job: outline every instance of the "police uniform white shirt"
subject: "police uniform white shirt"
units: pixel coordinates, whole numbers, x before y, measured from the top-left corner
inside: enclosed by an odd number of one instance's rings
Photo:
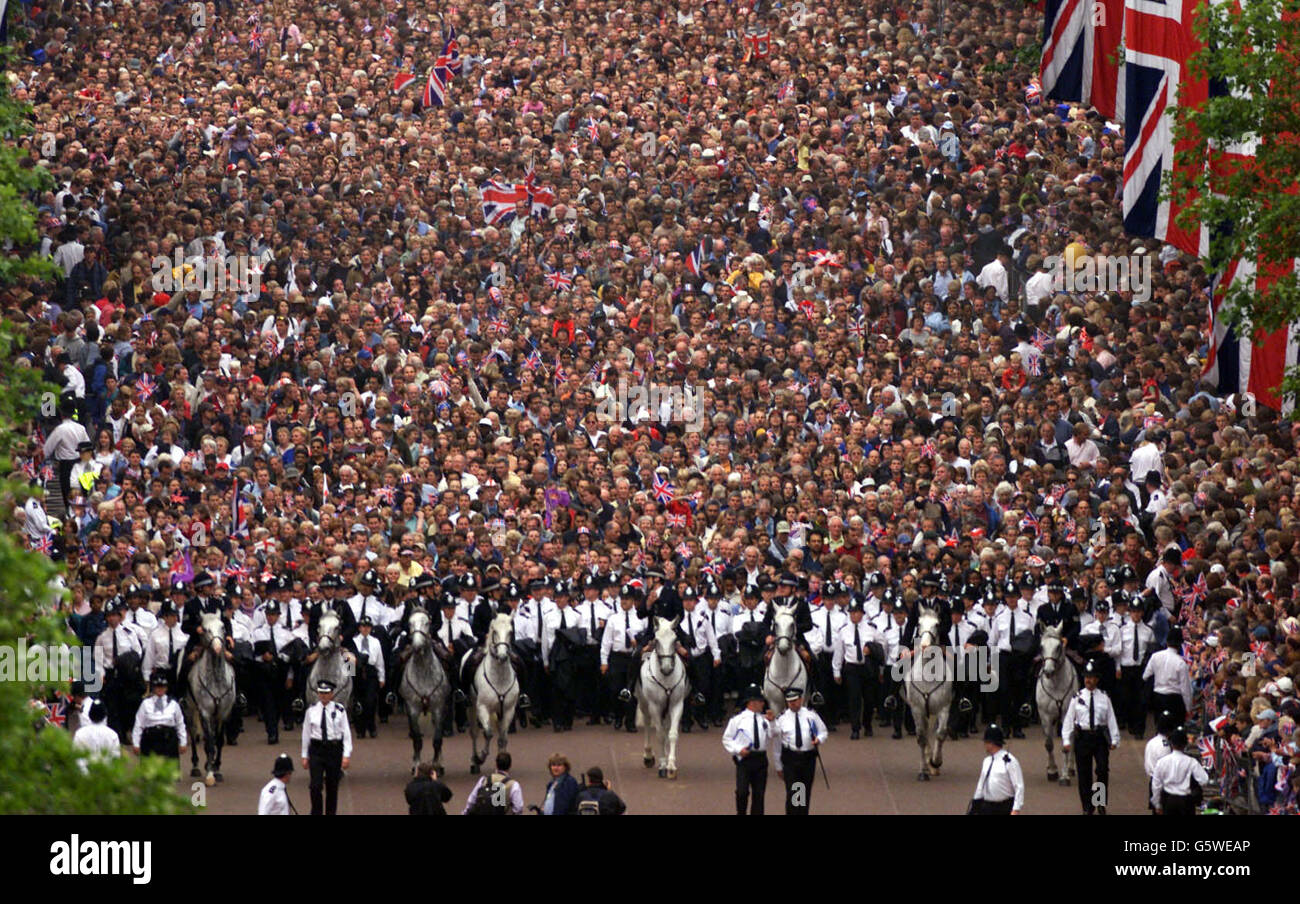
[[[1148,662],[1143,674],[1143,680],[1154,679],[1153,692],[1157,694],[1172,695],[1177,694],[1181,696],[1187,709],[1190,710],[1192,705],[1192,689],[1188,666],[1179,653],[1171,648],[1167,648],[1154,654]]]
[[[1096,618],[1089,612],[1085,611],[1078,614],[1078,622],[1081,633],[1083,629],[1096,622]]]
[[[282,612],[281,621],[289,626],[295,637],[302,640],[306,644],[310,644],[310,632],[306,617],[306,608],[303,601],[294,598],[281,605]]]
[[[879,632],[884,634],[894,622],[892,613],[881,610],[875,616],[865,615],[863,622],[869,624]]]
[[[1022,771],[1018,761],[1013,755],[1001,749],[983,759],[973,799],[991,802],[1002,802],[1013,798],[1012,810],[1018,813],[1023,807],[1025,786]]]
[[[889,627],[880,632],[884,642],[887,664],[891,666],[897,664],[901,657],[901,653],[904,648],[903,635],[907,625],[906,618],[901,624],[891,614]]]
[[[733,618],[725,602],[719,600],[716,608],[706,606],[701,610],[704,618],[709,621],[716,638],[720,641],[723,637],[730,636],[733,632],[732,628]]]
[[[732,628],[734,633],[739,633],[744,624],[752,622],[762,623],[766,619],[767,604],[760,600],[752,610],[742,605],[741,610],[732,618]]]
[[[863,600],[863,605],[865,618],[869,620],[874,620],[882,611],[882,598],[873,592],[867,594]]]
[[[280,613],[279,624],[292,632],[301,625],[305,628],[301,604],[298,600],[278,601]],[[268,600],[254,609],[252,619],[255,630],[266,624],[266,606],[272,600]],[[304,635],[304,640],[308,639]]]
[[[1104,620],[1096,619],[1095,623],[1103,640],[1103,651],[1118,662],[1121,654],[1122,644],[1121,627],[1117,620],[1109,616]]]
[[[824,744],[827,739],[827,728],[821,717],[814,711],[806,707],[801,707],[797,713],[792,709],[788,708],[774,721],[771,741],[778,770],[783,771],[783,754],[785,750],[806,752],[814,749],[813,739]],[[799,723],[800,744],[796,745],[796,719]]]
[[[234,642],[251,642],[253,633],[253,619],[237,606],[231,616],[231,637]]]
[[[814,625],[813,629],[805,634],[805,638],[808,642],[813,655],[828,653],[833,656],[837,633],[848,620],[848,615],[837,606],[830,606],[824,605],[813,610],[811,616]],[[826,643],[828,619],[830,624],[830,643]]]
[[[171,668],[177,664],[186,647],[188,636],[177,624],[169,630],[165,622],[156,627],[149,635],[142,658],[142,674],[149,676],[156,667]]]
[[[1166,610],[1171,613],[1175,611],[1176,604],[1170,577],[1162,564],[1153,569],[1147,578],[1144,587],[1153,590]]]
[[[767,720],[762,712],[755,713],[747,707],[731,718],[724,732],[722,743],[725,750],[734,757],[739,757],[742,749],[750,748],[750,755],[765,755],[772,733],[772,724]],[[757,721],[757,737],[754,736],[755,717]]]
[[[374,622],[380,615],[380,608],[386,608],[380,599],[372,594],[357,593],[346,600],[347,604],[352,611],[355,619],[359,621],[363,614],[371,617]]]
[[[993,637],[993,621],[997,613],[996,609],[992,615],[984,611],[983,607],[979,606],[971,610],[964,616],[979,630],[983,630],[988,635],[991,641]]]
[[[521,612],[526,610],[525,620],[529,622],[527,626],[528,636],[537,641],[541,642],[547,616],[554,611],[557,607],[553,600],[548,597],[544,596],[540,598],[530,598],[524,601],[519,608]]]
[[[385,681],[385,669],[382,648],[377,638],[372,635],[366,637],[359,633],[352,640],[358,656],[364,654],[367,658],[367,664],[376,669],[378,680],[381,684]]]
[[[868,661],[864,649],[867,644],[875,642],[887,647],[888,641],[878,630],[865,619],[854,626],[850,617],[841,627],[833,638],[832,661],[832,673],[835,678],[841,677],[843,666],[846,662],[850,664],[863,664]],[[862,648],[855,648],[854,635],[855,626],[858,629],[858,635]]]
[[[1209,780],[1208,774],[1200,762],[1182,751],[1174,750],[1156,762],[1151,778],[1152,804],[1159,808],[1161,804],[1161,794],[1166,791],[1172,795],[1185,796],[1191,794],[1191,784],[1193,780],[1202,785],[1208,784]]]
[[[119,624],[116,628],[106,627],[98,636],[95,641],[95,650],[98,651],[97,662],[102,664],[103,671],[116,667],[113,650],[113,637],[117,638],[117,652],[119,656],[128,652],[142,653],[137,632],[123,625]]]
[[[1105,728],[1109,733],[1110,746],[1117,746],[1120,738],[1118,725],[1114,709],[1107,694],[1099,688],[1091,691],[1085,687],[1077,693],[1067,708],[1062,723],[1062,740],[1065,745],[1069,746],[1075,730],[1098,730]]]
[[[600,658],[601,665],[608,665],[610,653],[630,653],[636,648],[635,637],[643,629],[645,622],[637,616],[635,609],[623,610],[620,605],[619,610],[612,615],[607,622],[602,639]]]
[[[1173,748],[1164,734],[1158,734],[1148,741],[1144,750],[1144,769],[1149,779],[1154,775],[1155,767],[1160,760],[1172,753]]]
[[[287,789],[283,781],[279,778],[273,777],[261,790],[259,797],[257,815],[292,815],[287,794]]]
[[[1143,664],[1144,657],[1154,644],[1154,633],[1151,628],[1141,621],[1135,622],[1130,618],[1126,618],[1123,624],[1119,629],[1121,644],[1121,652],[1116,661],[1121,666],[1139,666]]]
[[[954,625],[950,622],[946,629],[945,639],[950,647],[954,652],[954,659],[959,662],[964,660],[966,653],[964,646],[978,628],[964,617]]]
[[[1001,613],[995,616],[993,620],[995,638],[993,644],[1000,652],[1007,653],[1011,652],[1011,642],[1014,634],[1032,631],[1035,623],[1034,618],[1020,608],[1012,609],[1008,607]]]
[[[284,658],[284,649],[296,639],[294,634],[284,627],[282,619],[273,626],[266,622],[255,628],[252,634],[252,643],[257,644],[263,642],[274,641],[274,653],[277,658]]]
[[[353,739],[346,711],[337,701],[331,700],[327,708],[323,702],[319,700],[308,708],[304,719],[301,746],[301,754],[303,758],[308,758],[310,742],[322,740],[322,719],[328,719],[328,737],[330,741],[343,741],[343,758],[351,758]]]
[[[1036,619],[1038,609],[1049,602],[1048,593],[1046,584],[1041,584],[1034,592],[1028,604],[1022,599],[1020,607],[1031,613]]]
[[[120,739],[117,733],[104,722],[82,725],[73,736],[73,748],[87,752],[93,759],[112,759],[121,755],[120,746]]]
[[[683,611],[680,626],[693,640],[695,644],[687,650],[691,656],[704,655],[709,655],[713,661],[721,660],[721,653],[717,638],[707,616],[707,610],[702,610],[698,603],[693,611]]]
[[[144,730],[158,726],[169,726],[176,730],[179,747],[184,748],[187,744],[187,735],[184,718],[180,705],[175,699],[165,695],[161,698],[152,693],[143,699],[137,711],[132,733],[132,746],[139,748]]]
[[[438,640],[450,650],[455,640],[461,637],[468,637],[471,641],[475,640],[470,622],[463,618],[456,616],[449,620],[444,616],[437,632]]]
[[[610,616],[611,611],[607,599],[598,596],[595,600],[585,600],[572,607],[576,623],[580,627],[586,632],[586,646],[598,646],[600,629]]]
[[[550,667],[550,654],[554,646],[556,633],[560,628],[562,619],[565,629],[582,628],[586,623],[580,620],[580,612],[567,604],[562,610],[558,605],[545,616],[543,625],[542,648],[543,665]]]
[[[142,605],[139,609],[129,609],[124,614],[122,624],[137,632],[142,648],[152,631],[160,624],[159,619]]]

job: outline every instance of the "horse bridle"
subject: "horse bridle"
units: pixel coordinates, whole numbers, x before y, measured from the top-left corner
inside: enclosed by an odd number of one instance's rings
[[[927,636],[931,638],[932,643],[930,648],[937,648],[939,644],[939,636],[936,629],[928,629],[918,634],[914,641],[912,665],[909,669],[909,675],[917,660],[916,655],[919,650],[928,649],[920,646],[920,641]],[[911,682],[911,688],[923,697],[926,717],[929,715],[929,701],[932,694],[936,692],[945,684],[950,682],[942,681],[928,691],[922,689],[917,681]]]
[[[1064,701],[1071,694],[1068,692],[1058,698],[1048,693],[1049,699],[1053,700],[1057,705],[1058,712],[1063,718],[1064,708]],[[1050,657],[1045,657],[1043,662],[1050,661],[1065,661],[1065,647],[1063,643],[1058,646],[1056,654]],[[1061,667],[1066,664],[1063,662],[1057,666]],[[1040,677],[1043,672],[1040,666]]]
[[[503,691],[498,689],[493,683],[487,669],[483,669],[481,673],[488,686],[498,697],[498,720],[504,722],[504,698],[518,683],[518,677],[512,665],[511,671],[512,683]],[[509,655],[510,643],[503,641],[496,641],[491,644],[492,649],[503,647],[507,650],[505,658],[509,662]]]

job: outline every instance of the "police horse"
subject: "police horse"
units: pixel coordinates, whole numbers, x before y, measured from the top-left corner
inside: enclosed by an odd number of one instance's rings
[[[938,775],[942,762],[942,749],[954,691],[954,676],[951,662],[940,642],[940,619],[932,609],[922,608],[919,612],[912,653],[904,678],[904,695],[913,715],[921,758],[918,780],[927,781]]]
[[[805,664],[798,652],[796,641],[796,606],[778,605],[775,609],[773,624],[774,645],[772,655],[766,667],[762,688],[763,693],[770,708],[779,716],[786,707],[785,692],[792,687],[804,689],[808,688],[808,672]]]
[[[442,719],[449,695],[449,685],[444,667],[435,652],[432,640],[431,618],[425,609],[416,607],[410,614],[407,631],[408,645],[399,655],[403,665],[399,694],[404,703],[413,747],[412,770],[413,775],[420,761],[425,735],[432,735],[435,767],[441,773]]]
[[[640,671],[640,691],[638,697],[638,718],[646,733],[643,763],[647,769],[656,764],[655,749],[658,748],[658,777],[677,779],[676,750],[680,724],[688,691],[688,683],[685,664],[677,654],[677,628],[680,618],[669,620],[657,617],[654,621],[653,653],[643,658]]]
[[[309,674],[306,688],[307,706],[313,705],[318,700],[315,688],[320,680],[329,680],[335,687],[334,700],[348,712],[351,700],[354,667],[348,663],[342,644],[342,624],[338,614],[326,610],[321,616],[317,632],[316,657]]]
[[[1054,751],[1054,742],[1061,734],[1064,711],[1080,687],[1074,666],[1066,656],[1066,646],[1060,626],[1045,627],[1040,638],[1041,668],[1036,681],[1035,696],[1048,759],[1047,778],[1064,786],[1071,784],[1075,772],[1074,759],[1067,754],[1063,754],[1066,772],[1063,776],[1058,769]]]
[[[223,779],[220,770],[225,736],[224,727],[232,711],[236,697],[234,668],[226,658],[224,626],[220,613],[209,613],[202,616],[203,641],[199,647],[201,653],[188,671],[187,705],[193,777],[204,776],[205,784],[210,787]],[[201,736],[205,759],[203,773],[198,769],[198,743]]]
[[[520,686],[510,655],[514,623],[509,615],[497,614],[490,624],[487,637],[487,654],[480,664],[470,689],[469,708],[473,715],[469,722],[471,741],[471,774],[477,774],[489,751],[494,731],[496,735],[498,752],[507,749],[507,733],[514,717],[520,691]],[[480,752],[477,738],[481,732],[484,738],[484,746]]]

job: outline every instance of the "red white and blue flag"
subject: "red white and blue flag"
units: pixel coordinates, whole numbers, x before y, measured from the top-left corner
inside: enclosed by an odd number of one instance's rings
[[[445,106],[450,83],[453,77],[461,72],[462,68],[455,28],[452,26],[444,43],[443,48],[430,70],[422,101],[424,107]]]
[[[571,288],[573,283],[573,279],[559,270],[553,270],[546,273],[545,280],[550,287],[558,291]]]
[[[1114,119],[1120,102],[1120,64],[1118,52],[1124,25],[1124,0],[1047,0],[1045,9],[1039,89],[1045,97],[1051,100],[1089,104],[1105,117]],[[1035,99],[1027,87],[1026,100],[1032,104]]]
[[[530,205],[530,213],[537,217],[544,217],[548,214],[555,201],[555,195],[553,190],[539,185],[534,168],[530,165],[525,175],[524,185]]]
[[[675,488],[662,476],[656,475],[653,482],[653,492],[657,501],[662,504],[666,504],[672,501],[675,497]]]
[[[1285,369],[1296,365],[1300,358],[1300,327],[1293,325],[1269,332],[1253,330],[1245,323],[1230,324],[1223,303],[1232,289],[1247,288],[1258,298],[1266,298],[1275,282],[1283,276],[1288,265],[1300,272],[1300,257],[1280,267],[1260,266],[1253,260],[1235,258],[1224,273],[1216,275],[1210,298],[1210,342],[1202,379],[1215,383],[1220,395],[1249,394],[1259,403],[1281,413],[1290,413],[1294,400],[1281,397],[1279,389]]]
[[[703,271],[704,261],[707,254],[706,247],[706,239],[701,239],[700,243],[691,253],[687,255],[685,262],[686,268],[690,274],[697,277],[701,275]]]
[[[525,186],[512,183],[501,183],[490,180],[483,185],[481,190],[484,218],[489,224],[496,225],[509,222],[515,215],[518,202],[529,202],[529,196]]]

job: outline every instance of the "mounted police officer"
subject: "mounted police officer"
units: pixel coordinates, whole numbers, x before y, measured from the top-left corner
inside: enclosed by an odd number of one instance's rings
[[[159,668],[166,673],[171,684],[178,686],[178,676],[180,660],[188,643],[188,637],[179,625],[179,615],[176,606],[168,600],[163,602],[158,614],[159,623],[150,634],[144,649],[142,672],[150,676]]]
[[[680,731],[690,733],[693,721],[699,721],[704,728],[708,725],[704,710],[714,672],[721,664],[721,651],[709,620],[699,609],[697,590],[692,586],[686,586],[680,592],[683,608],[682,619],[678,626],[679,641],[687,651],[687,672],[690,683],[691,693],[687,701]]]
[[[448,707],[444,719],[444,733],[451,736],[457,726],[463,731],[466,727],[468,715],[465,710],[467,698],[461,679],[461,664],[464,656],[475,648],[475,638],[469,621],[461,615],[461,605],[455,596],[444,593],[438,607],[432,613],[431,629],[434,633],[435,651],[443,661],[452,692],[452,705]]]

